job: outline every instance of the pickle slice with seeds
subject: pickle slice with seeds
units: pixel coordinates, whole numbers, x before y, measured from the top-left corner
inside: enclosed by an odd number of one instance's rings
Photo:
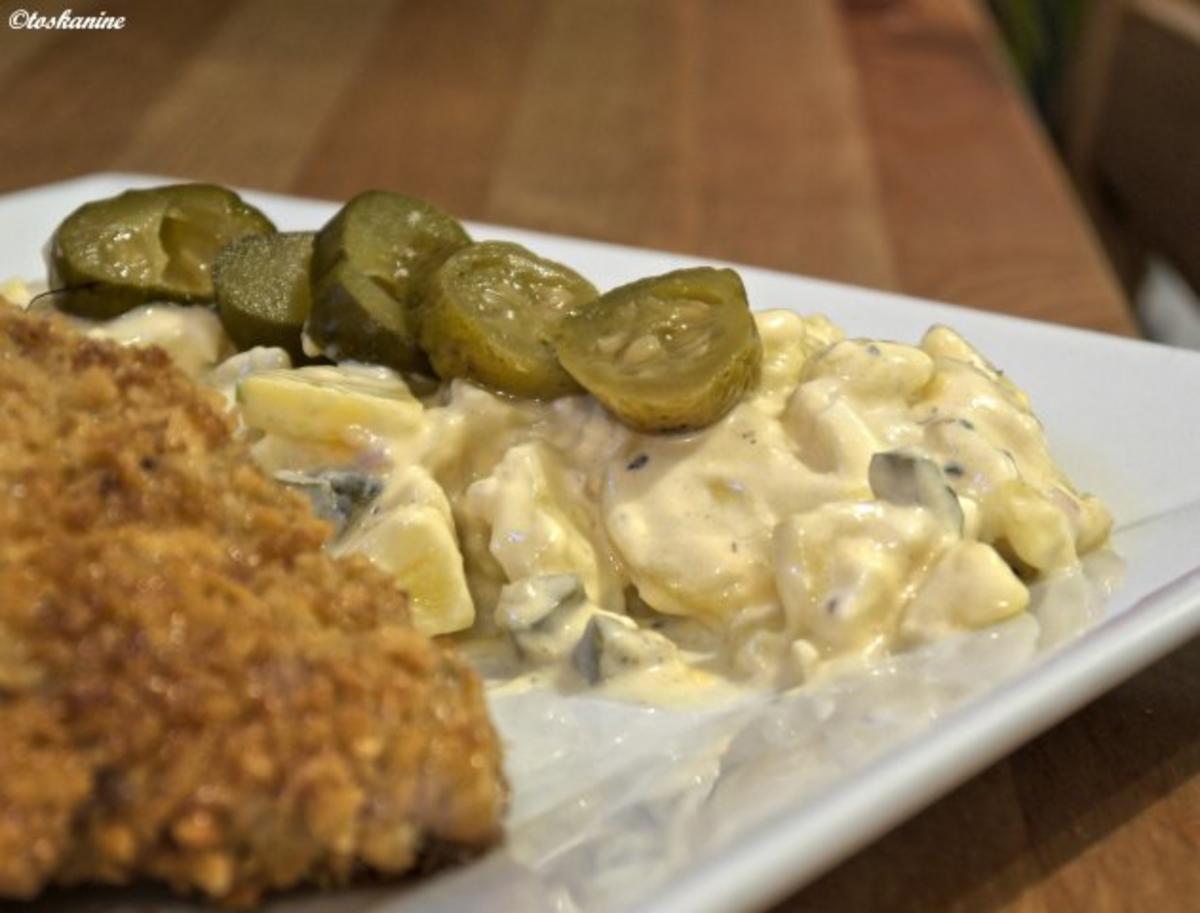
[[[216,257],[213,266],[213,284],[219,315],[227,333],[241,351],[261,345],[286,349],[295,361],[305,360],[301,342],[301,329],[311,309],[310,268],[314,233],[304,232],[243,237],[225,246]]]
[[[335,361],[357,361],[387,366],[400,371],[428,371],[427,361],[418,346],[413,316],[380,284],[346,261],[340,261],[326,273],[312,280],[313,308],[304,326],[304,331],[320,353]]]
[[[464,248],[447,259],[431,278],[422,314],[420,341],[438,375],[444,379],[465,377],[504,392],[525,397],[549,398],[581,391],[578,383],[559,365],[552,339],[564,316],[596,300],[598,293],[592,284],[569,268],[538,256],[519,245],[506,242],[482,242]]]
[[[763,350],[740,277],[732,270],[705,267],[685,269],[637,281],[605,293],[594,305],[569,316],[561,323],[556,350],[563,367],[627,426],[646,432],[687,431],[710,425],[731,409],[760,375]]]
[[[111,198],[87,203],[68,216],[56,231],[50,246],[50,288],[56,291],[56,302],[61,309],[89,318],[108,319],[150,301],[205,302],[213,300],[211,266],[218,252],[229,242],[247,235],[266,235],[276,230],[263,214],[226,188],[205,184],[179,184],[143,190],[130,190]]]
[[[375,362],[401,370],[422,370],[427,366],[417,344],[418,309],[425,280],[450,254],[470,243],[470,237],[457,221],[427,202],[385,191],[367,191],[350,200],[316,236],[312,258],[313,308],[305,330],[312,340],[329,358]]]

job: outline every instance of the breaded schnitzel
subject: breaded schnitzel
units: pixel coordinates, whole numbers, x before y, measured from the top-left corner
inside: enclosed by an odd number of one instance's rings
[[[159,349],[131,349],[81,337],[61,321],[26,315],[0,302],[0,829],[0,897],[32,897],[48,883],[122,882],[147,876],[233,903],[254,903],[263,892],[302,883],[343,884],[359,871],[400,874],[434,853],[474,852],[498,840],[506,797],[497,737],[487,717],[479,681],[462,660],[409,627],[405,597],[388,578],[360,560],[333,560],[321,550],[330,530],[301,499],[258,472],[215,396],[193,385]]]

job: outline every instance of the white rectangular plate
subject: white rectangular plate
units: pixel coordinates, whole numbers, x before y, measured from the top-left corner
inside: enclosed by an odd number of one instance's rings
[[[1125,564],[1100,557],[1089,564],[1089,582],[1037,595],[1043,632],[1027,620],[949,642],[885,665],[876,672],[715,713],[654,711],[594,700],[540,696],[494,701],[493,709],[507,747],[515,800],[506,848],[419,886],[377,887],[328,896],[293,896],[272,905],[279,910],[482,911],[651,910],[668,913],[754,910],[802,884],[1001,756],[1200,631],[1200,354],[739,266],[754,305],[824,313],[852,334],[915,341],[931,323],[951,323],[1029,392],[1059,461],[1078,485],[1101,495],[1117,517],[1112,546]],[[105,174],[0,196],[0,277],[42,277],[41,247],[59,221],[79,203],[165,180],[158,177]],[[700,262],[694,258],[475,224],[474,236],[515,240],[578,269],[602,287]],[[315,229],[337,208],[331,203],[249,192],[245,195],[286,230]],[[63,909],[133,909],[141,902],[128,895],[80,893],[57,901]],[[1095,624],[1051,649],[1048,628],[1090,615]],[[1096,596],[1106,579],[1115,587],[1105,600]]]

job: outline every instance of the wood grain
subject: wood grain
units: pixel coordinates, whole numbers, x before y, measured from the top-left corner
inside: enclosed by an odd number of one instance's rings
[[[229,180],[222,168],[219,175],[210,150],[219,145],[222,160],[237,164],[237,183],[248,187],[291,185],[304,162],[308,149],[326,129],[325,122],[357,80],[356,63],[375,40],[391,3],[387,0],[357,0],[352,20],[338,5],[316,0],[244,0],[220,18],[190,59],[181,60],[172,90],[149,103],[112,162],[120,170],[157,172],[169,161],[172,175],[204,180]],[[287,73],[287,91],[280,91],[281,74]]]
[[[178,0],[171,4],[171,16],[154,15],[162,6],[148,0],[129,4],[127,30],[112,32],[62,31],[26,32],[0,27],[0,61],[18,54],[31,35],[38,44],[37,52],[28,55],[0,80],[0,161],[5,189],[28,186],[115,167],[116,159],[153,104],[171,94],[193,53],[188,49],[202,43],[234,6],[232,0]],[[164,160],[160,170],[173,171],[173,163]],[[176,156],[188,153],[182,144],[173,151]]]
[[[894,285],[894,273],[880,215],[868,137],[858,110],[854,74],[839,43],[835,10],[826,4],[756,2],[756,16],[745,16],[745,4],[615,4],[594,0],[551,6],[537,46],[528,63],[521,96],[497,165],[486,215],[499,221],[559,225],[567,232],[715,256],[888,287]],[[770,31],[757,27],[760,22],[774,23]],[[579,34],[593,37],[581,48]]]
[[[285,189],[341,199],[367,187],[391,187],[424,196],[463,216],[483,216],[497,156],[512,112],[519,101],[520,78],[545,13],[544,4],[518,0],[457,5],[430,0],[395,3],[356,76],[309,152],[299,176]]]
[[[724,258],[939,298],[971,306],[1119,333],[1133,332],[1128,309],[1043,137],[1015,91],[980,10],[971,0],[479,0],[351,0],[336,5],[315,0],[109,0],[104,8],[129,20],[120,33],[0,32],[0,191],[100,170],[139,169],[335,199],[375,185],[424,195],[467,217]],[[1036,740],[778,907],[778,911],[1180,911],[1197,909],[1200,838],[1200,644],[1198,640]]]
[[[854,4],[845,20],[874,134],[886,215],[903,288],[943,301],[967,301],[976,306],[1044,320],[1073,322],[1073,315],[1089,310],[1089,302],[1119,299],[1120,293],[1093,235],[1081,218],[1061,171],[993,47],[983,14],[971,4],[944,0],[913,0],[904,3]],[[1112,332],[1128,327],[1128,314],[1115,309],[1103,318],[1092,318],[1088,324]]]

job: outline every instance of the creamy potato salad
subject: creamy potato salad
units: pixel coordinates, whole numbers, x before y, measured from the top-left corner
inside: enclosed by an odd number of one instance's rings
[[[680,434],[640,433],[617,421],[588,394],[543,401],[500,395],[461,379],[440,385],[410,382],[387,368],[352,364],[294,367],[283,349],[256,348],[233,356],[217,319],[205,309],[152,305],[135,309],[91,332],[168,348],[184,368],[222,391],[239,412],[263,469],[307,495],[336,528],[331,550],[366,555],[410,593],[416,624],[427,633],[492,644],[510,658],[509,671],[535,669],[568,687],[604,686],[648,669],[677,683],[721,679],[782,688],[808,680],[832,663],[876,657],[958,632],[991,625],[1027,610],[1030,582],[1074,568],[1080,555],[1105,543],[1111,518],[1098,499],[1075,490],[1051,457],[1025,394],[952,329],[934,326],[917,345],[849,338],[827,320],[779,310],[754,314],[763,348],[761,379],[729,413],[708,427]]]

